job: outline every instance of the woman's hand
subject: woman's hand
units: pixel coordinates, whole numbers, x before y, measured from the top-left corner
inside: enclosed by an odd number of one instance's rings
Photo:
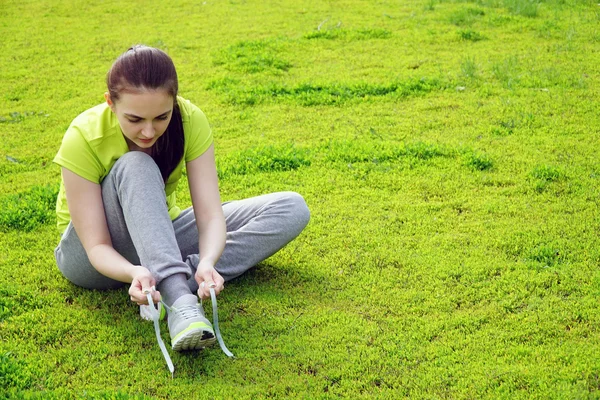
[[[220,274],[216,271],[213,265],[208,262],[202,261],[198,265],[195,276],[195,279],[199,286],[198,292],[198,296],[202,299],[208,299],[210,296],[210,287],[213,286],[217,295],[224,289],[224,280]]]
[[[160,301],[160,293],[154,289],[156,282],[154,278],[148,269],[142,266],[135,266],[132,273],[132,282],[129,290],[130,300],[140,305],[148,305],[146,293],[151,292],[153,302],[156,303]]]

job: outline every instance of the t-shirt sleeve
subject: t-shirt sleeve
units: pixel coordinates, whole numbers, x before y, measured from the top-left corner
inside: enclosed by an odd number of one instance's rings
[[[191,161],[203,154],[210,146],[213,142],[212,132],[205,114],[196,106],[189,102],[185,104],[188,114],[188,126],[186,127],[184,122],[184,125],[186,146],[185,158],[185,162]],[[182,113],[185,112],[182,108]]]
[[[100,161],[91,147],[89,142],[84,138],[78,127],[72,125],[68,129],[64,136],[58,152],[53,161],[57,164],[94,183],[99,183],[103,172],[103,167]]]

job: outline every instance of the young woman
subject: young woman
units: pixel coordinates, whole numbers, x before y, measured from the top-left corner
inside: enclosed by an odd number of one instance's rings
[[[198,349],[215,342],[213,329],[200,307],[196,294],[203,299],[209,297],[209,286],[213,286],[217,294],[223,290],[225,282],[242,274],[283,247],[303,230],[309,219],[309,211],[303,198],[295,192],[274,193],[244,200],[220,203],[212,133],[206,118],[200,109],[178,95],[178,79],[172,59],[159,49],[135,45],[117,59],[107,74],[106,102],[83,112],[70,125],[54,160],[62,169],[62,181],[57,203],[58,228],[63,235],[54,253],[61,273],[75,285],[93,289],[111,289],[130,283],[129,293],[131,300],[141,306],[147,303],[145,292],[156,286],[151,298],[157,303],[161,298],[168,308],[168,326],[174,350]],[[185,165],[193,207],[181,211],[176,202],[175,193]]]

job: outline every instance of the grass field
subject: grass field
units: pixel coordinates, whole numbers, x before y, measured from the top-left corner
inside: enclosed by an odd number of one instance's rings
[[[77,1],[3,0],[0,6],[0,384],[0,398],[201,398],[511,398],[600,398],[600,241],[599,186],[600,4],[590,0],[353,1]],[[313,217],[301,237],[246,275],[229,284],[219,299],[221,331],[236,360],[227,359],[216,346],[198,353],[171,354],[177,371],[172,380],[154,338],[153,325],[141,321],[125,290],[109,292],[89,291],[70,285],[56,269],[52,252],[59,239],[53,210],[60,170],[51,161],[69,124],[76,115],[103,100],[105,74],[114,59],[135,42],[159,47],[172,56],[178,68],[181,94],[206,112],[215,135],[222,199],[229,200],[282,190],[296,190],[306,198]],[[191,204],[184,184],[178,194],[181,205]]]

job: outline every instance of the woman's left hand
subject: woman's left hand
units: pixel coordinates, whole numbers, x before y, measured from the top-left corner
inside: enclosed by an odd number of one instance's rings
[[[198,296],[202,299],[206,299],[210,298],[210,287],[214,288],[217,295],[224,289],[224,280],[223,278],[210,263],[201,261],[198,266],[195,276],[195,279],[199,286],[198,292]]]

